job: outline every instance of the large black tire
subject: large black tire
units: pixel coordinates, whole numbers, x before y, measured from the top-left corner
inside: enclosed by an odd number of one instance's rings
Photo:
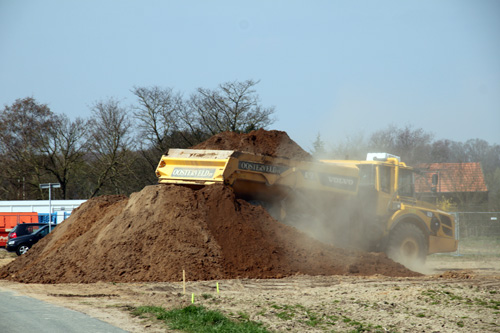
[[[21,244],[16,250],[16,254],[19,256],[27,252],[30,248],[30,246],[26,244]]]
[[[392,259],[405,265],[422,264],[425,262],[428,251],[428,241],[426,235],[415,224],[405,223],[395,227],[392,231],[391,231],[388,242],[386,253]]]

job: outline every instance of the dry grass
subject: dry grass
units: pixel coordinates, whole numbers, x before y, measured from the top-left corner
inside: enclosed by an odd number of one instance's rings
[[[5,248],[0,248],[0,259],[6,259],[15,258],[18,256],[13,252],[9,252],[4,249]]]

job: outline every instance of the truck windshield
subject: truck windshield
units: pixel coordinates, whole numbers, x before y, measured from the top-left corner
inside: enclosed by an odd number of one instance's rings
[[[399,195],[403,196],[412,197],[414,194],[414,182],[413,173],[411,170],[399,168],[399,182],[398,187],[399,191]]]

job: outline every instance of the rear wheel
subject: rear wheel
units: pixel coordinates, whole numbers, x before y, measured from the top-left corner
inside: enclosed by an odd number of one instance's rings
[[[405,223],[395,228],[390,234],[386,254],[392,259],[405,265],[420,264],[425,262],[428,250],[428,245],[427,238],[421,230],[414,224]]]
[[[19,246],[16,251],[17,255],[19,256],[27,252],[30,248],[30,246],[25,244],[23,244]]]

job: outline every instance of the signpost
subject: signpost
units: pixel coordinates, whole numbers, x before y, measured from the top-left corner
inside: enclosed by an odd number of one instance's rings
[[[40,189],[49,189],[49,234],[51,231],[51,220],[52,216],[51,199],[51,192],[52,188],[59,188],[61,187],[60,183],[45,183],[39,185]]]

